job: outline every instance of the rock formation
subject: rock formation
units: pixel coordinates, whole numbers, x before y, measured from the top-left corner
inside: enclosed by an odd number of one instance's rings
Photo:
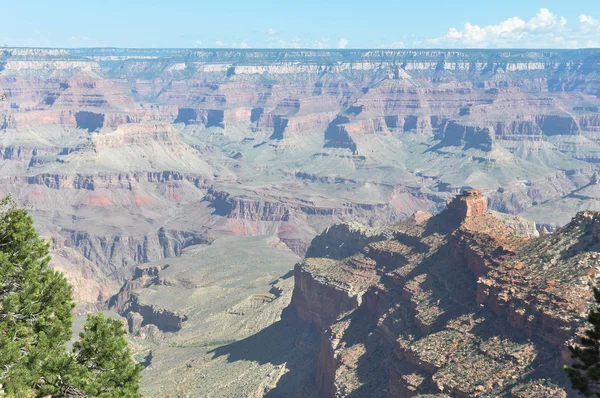
[[[0,92],[8,94],[0,104],[0,195],[10,194],[30,210],[40,231],[52,241],[55,267],[65,272],[74,287],[80,311],[105,308],[109,297],[117,295],[110,305],[128,318],[130,330],[141,345],[163,340],[175,346],[220,341],[219,336],[199,339],[188,327],[199,318],[180,302],[166,303],[152,291],[176,289],[192,294],[198,288],[183,276],[167,278],[183,254],[232,239],[241,242],[269,235],[307,261],[297,266],[298,287],[293,306],[317,330],[324,329],[317,382],[323,392],[344,394],[370,376],[381,392],[434,391],[433,385],[469,389],[458,381],[474,350],[454,359],[455,368],[435,367],[442,361],[405,347],[421,339],[425,348],[439,343],[425,338],[438,331],[461,330],[458,346],[478,347],[480,356],[496,349],[493,341],[475,338],[481,325],[469,329],[460,322],[496,322],[521,334],[514,346],[520,359],[497,354],[493,367],[507,362],[522,382],[514,386],[513,396],[525,396],[532,391],[553,391],[553,387],[521,375],[532,366],[524,353],[530,326],[554,322],[567,329],[560,312],[530,300],[524,292],[519,292],[521,308],[506,309],[502,278],[492,273],[519,255],[523,241],[566,225],[577,211],[600,210],[600,192],[595,174],[600,160],[599,50],[363,50],[55,49],[4,48],[0,50]],[[259,396],[274,386],[295,392],[294,366],[306,374],[305,354],[319,351],[312,338],[275,319],[290,298],[291,284],[286,281],[283,294],[260,289],[228,308],[237,332],[223,338],[246,338],[265,328],[258,341],[271,341],[281,328],[298,341],[293,362],[286,359],[290,341],[281,339],[268,359],[255,352],[251,358],[278,365],[259,367],[273,376],[263,379],[252,373],[252,388],[238,390]],[[156,346],[152,356],[169,369],[189,369],[172,355],[172,346]],[[364,368],[361,361],[393,347],[397,355],[374,368]],[[208,293],[199,301],[208,315],[224,310]],[[457,193],[476,186],[488,199],[472,194],[449,202],[449,211],[435,217]],[[159,265],[173,264],[156,275],[139,275],[138,270]],[[264,302],[270,316],[256,315],[248,327],[246,315],[263,306]],[[473,385],[474,389],[503,394],[507,388]],[[288,264],[268,281],[259,280],[257,286],[267,286],[292,266]],[[237,359],[246,348],[241,341],[228,353]],[[348,314],[348,335],[339,313]],[[245,273],[235,283],[253,283]],[[513,215],[524,215],[538,224],[534,225]],[[545,337],[533,334],[534,347]],[[356,311],[369,315],[354,322]],[[388,336],[389,346],[382,346],[380,336]]]
[[[311,255],[295,267],[295,291],[289,308],[321,338],[316,370],[312,377],[322,397],[357,396],[381,397],[436,396],[523,397],[527,396],[566,397],[570,389],[561,365],[569,358],[566,347],[581,326],[592,296],[591,287],[597,285],[596,270],[600,263],[600,212],[578,213],[570,223],[555,233],[533,238],[526,222],[510,222],[487,210],[487,199],[478,191],[468,190],[448,203],[448,209],[433,217],[415,217],[377,232],[380,239],[370,241],[367,230],[359,240],[347,227],[347,243],[356,249],[339,255],[338,247],[345,241],[339,236],[330,256],[322,243],[326,235],[315,238],[315,248],[308,248]]]
[[[298,371],[296,364],[306,362],[316,349],[309,336],[297,338],[302,349],[295,349],[296,337],[300,330],[280,320],[282,311],[289,303],[293,287],[293,275],[289,271],[299,258],[276,237],[230,237],[217,240],[209,245],[197,245],[186,248],[180,256],[137,266],[133,276],[110,301],[109,307],[125,318],[130,332],[129,338],[141,357],[151,356],[150,366],[145,371],[144,394],[150,396],[182,395],[203,396],[261,396],[289,373],[290,368]],[[294,376],[288,391],[295,391],[304,379],[304,371],[299,371],[300,377]],[[280,385],[281,392],[287,388]]]

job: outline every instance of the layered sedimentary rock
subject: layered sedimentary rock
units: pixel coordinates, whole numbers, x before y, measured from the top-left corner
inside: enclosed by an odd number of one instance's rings
[[[217,240],[210,245],[197,245],[186,248],[181,256],[138,266],[133,275],[110,302],[110,308],[124,317],[130,332],[129,337],[139,356],[149,358],[142,390],[148,396],[178,395],[219,396],[263,396],[276,387],[282,396],[292,396],[302,385],[317,347],[311,335],[305,335],[301,325],[282,320],[282,310],[289,304],[293,287],[293,276],[290,270],[299,258],[276,237],[230,237]],[[173,382],[165,384],[166,376]]]
[[[600,110],[597,50],[448,50],[366,50],[12,49],[0,50],[0,91],[8,95],[0,104],[0,194],[11,194],[31,211],[41,232],[53,242],[54,266],[65,273],[73,285],[79,313],[103,307],[111,295],[110,307],[125,316],[137,348],[153,360],[145,375],[145,391],[159,395],[296,396],[320,395],[405,396],[433,393],[443,396],[560,396],[565,394],[557,359],[564,340],[577,324],[551,302],[567,302],[568,314],[582,306],[560,292],[583,294],[589,255],[558,256],[554,251],[570,239],[595,253],[593,240],[586,241],[594,213],[584,213],[575,226],[568,222],[577,211],[599,210]],[[297,260],[294,254],[308,258],[296,266],[297,281],[291,308],[279,319],[294,290],[288,272]],[[470,188],[482,189],[454,200],[452,196]],[[523,214],[538,223],[534,225],[512,215]],[[527,257],[547,253],[544,261],[536,262]],[[574,269],[573,280],[563,276],[569,266]],[[545,235],[568,223],[563,233]],[[235,254],[243,263],[223,260]]]
[[[600,159],[600,122],[596,50],[543,51],[299,50],[71,49],[3,48],[0,52],[0,90],[8,96],[0,104],[0,194],[10,194],[31,209],[41,230],[55,243],[55,250],[74,249],[101,272],[71,273],[87,301],[84,279],[90,277],[90,292],[104,300],[108,290],[116,294],[115,285],[130,277],[138,264],[180,254],[185,245],[213,241],[225,236],[276,235],[299,255],[304,255],[313,237],[337,222],[357,222],[373,227],[395,223],[418,211],[439,212],[451,196],[466,188],[483,189],[492,209],[513,214],[533,214],[541,229],[553,230],[569,221],[560,215],[598,207],[588,186]],[[63,269],[90,268],[71,254],[62,259]],[[564,209],[558,215],[545,211],[548,207]]]
[[[129,333],[136,335],[143,333],[152,333],[154,328],[163,332],[175,332],[180,330],[183,322],[187,320],[187,316],[176,311],[160,308],[156,308],[153,304],[141,303],[139,299],[134,293],[136,290],[150,287],[154,285],[170,285],[169,281],[160,277],[160,272],[169,267],[169,263],[161,266],[137,268],[132,279],[127,281],[123,286],[118,294],[112,297],[109,306],[117,311],[128,320]]]
[[[83,231],[63,229],[60,234],[68,238],[61,244],[66,247],[76,249],[87,259],[100,266],[111,273],[112,279],[123,280],[130,276],[131,271],[137,265],[180,255],[183,249],[187,246],[210,242],[210,239],[198,232],[189,231],[166,230],[162,228],[157,231],[142,235],[127,236],[123,234],[109,235],[91,235]]]
[[[362,239],[355,237],[356,227],[335,228],[348,231],[346,243],[354,245],[354,250],[341,253],[338,249],[345,240],[339,237],[330,249],[320,242],[331,241],[324,236],[315,238],[315,247],[308,250],[311,256],[295,267],[296,285],[290,308],[302,320],[313,328],[321,341],[313,380],[322,396],[368,396],[372,397],[445,396],[515,397],[520,396],[566,397],[571,391],[561,365],[569,358],[566,348],[582,326],[596,280],[600,246],[598,212],[579,212],[565,228],[538,238],[531,224],[521,219],[487,211],[487,199],[479,191],[466,191],[449,202],[448,209],[433,217],[420,214],[394,226],[377,231],[378,240],[367,239],[374,231],[365,232]]]

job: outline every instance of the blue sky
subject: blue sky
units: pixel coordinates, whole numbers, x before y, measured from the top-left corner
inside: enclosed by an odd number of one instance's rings
[[[505,0],[500,1],[432,0],[425,1],[313,0],[278,1],[268,0],[243,1],[231,0],[173,0],[169,1],[111,0],[94,1],[80,0],[3,1],[1,6],[0,45],[48,47],[86,47],[109,46],[119,47],[294,48],[373,48],[476,47],[480,48],[539,47],[551,48],[600,47],[600,0],[565,1]]]

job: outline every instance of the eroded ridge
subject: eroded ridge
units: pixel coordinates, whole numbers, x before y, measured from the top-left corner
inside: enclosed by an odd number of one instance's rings
[[[296,266],[296,283],[291,308],[322,337],[315,380],[322,396],[407,397],[411,396],[530,397],[566,397],[570,391],[561,365],[568,359],[566,345],[582,325],[596,277],[600,244],[600,212],[579,212],[568,225],[554,233],[539,237],[532,224],[518,217],[502,215],[487,210],[487,199],[479,191],[467,190],[449,202],[446,210],[435,216],[419,213],[403,222],[386,228],[364,231],[365,240],[349,233],[350,241],[364,245],[343,258],[338,258],[344,239],[337,234],[338,243],[321,236],[314,239],[320,250],[308,249],[313,256]],[[323,240],[331,243],[327,248],[322,245]],[[328,256],[330,245],[334,256]]]

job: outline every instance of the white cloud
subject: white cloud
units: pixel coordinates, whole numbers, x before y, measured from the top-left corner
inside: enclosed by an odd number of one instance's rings
[[[347,39],[341,37],[338,43],[338,48],[342,49],[346,48],[346,47],[348,44],[349,43]]]
[[[600,39],[600,26],[595,19],[588,15],[579,15],[579,25],[569,26],[566,18],[555,15],[548,9],[542,7],[534,17],[526,21],[517,16],[502,21],[495,25],[481,26],[467,22],[462,29],[450,28],[444,36],[423,41],[415,41],[414,46],[435,47],[512,48],[560,48],[589,47]]]
[[[269,36],[270,35],[276,35],[277,33],[277,31],[273,28],[269,28],[267,32]]]
[[[246,40],[243,40],[239,45],[240,48],[250,48],[250,47]]]
[[[300,39],[301,38],[296,37],[290,40],[282,39],[276,36],[270,36],[265,41],[267,48],[279,48],[283,49],[288,48],[300,48],[305,47]]]
[[[98,43],[94,42],[90,42],[90,40],[88,36],[83,35],[81,36],[71,36],[71,40],[68,46],[73,47],[83,47],[94,46],[98,46]]]
[[[221,41],[216,41],[215,44],[220,47],[221,47],[225,44]]]
[[[328,47],[328,43],[329,39],[327,38],[322,38],[318,40],[315,40],[313,46],[313,47],[319,49],[324,49]]]
[[[580,23],[589,25],[594,26],[598,24],[598,21],[591,16],[589,15],[581,14],[578,19]]]
[[[548,9],[544,8],[540,8],[537,15],[530,20],[526,25],[531,28],[531,30],[550,27],[556,24],[557,17]],[[563,18],[560,19],[563,20]]]
[[[199,46],[202,45],[202,41],[200,40],[196,40],[195,43],[195,45]]]
[[[406,48],[406,46],[404,42],[402,41],[396,41],[390,44],[385,44],[379,45],[375,48],[382,49],[399,49]]]

